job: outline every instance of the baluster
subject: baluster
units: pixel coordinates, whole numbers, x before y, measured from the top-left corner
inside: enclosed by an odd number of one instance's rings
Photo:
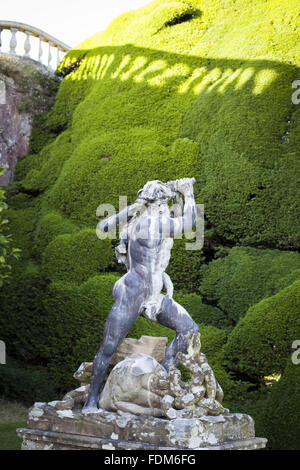
[[[2,42],[1,38],[1,34],[3,30],[3,29],[0,25],[0,49],[1,51]]]
[[[11,37],[9,47],[10,45],[10,54],[15,54],[15,50],[17,45],[17,41],[16,36],[17,29],[13,28],[10,29],[11,33]]]
[[[42,39],[40,36],[39,41],[38,57],[39,62],[42,62],[43,49],[42,44]]]
[[[31,48],[30,39],[30,33],[26,31],[25,33],[26,35],[26,39],[24,43],[24,49],[25,53],[24,55],[25,57],[29,57]]]
[[[51,67],[51,62],[52,58],[51,51],[51,43],[49,42],[48,57],[48,66]]]
[[[56,64],[57,66],[57,68],[60,62],[60,50],[58,46],[57,49],[57,64]]]

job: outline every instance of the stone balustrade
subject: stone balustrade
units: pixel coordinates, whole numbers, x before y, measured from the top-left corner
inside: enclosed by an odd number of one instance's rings
[[[19,55],[37,60],[47,66],[51,69],[55,69],[59,64],[66,53],[71,49],[69,46],[50,35],[39,29],[26,24],[10,21],[0,21],[0,51],[2,52],[2,46],[1,36],[5,30],[9,30],[10,34],[9,48],[8,53],[12,55]],[[36,44],[37,48],[37,57],[33,57],[32,52],[32,38],[37,38],[38,44]],[[17,52],[17,48],[21,39],[23,42],[23,48],[21,54]],[[46,51],[47,57],[44,56],[45,50],[44,43],[49,44]],[[23,33],[22,35],[17,34],[18,32]],[[53,63],[55,58],[55,65]]]

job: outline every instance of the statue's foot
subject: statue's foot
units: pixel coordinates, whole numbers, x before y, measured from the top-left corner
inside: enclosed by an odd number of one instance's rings
[[[88,406],[84,405],[84,407],[82,409],[82,414],[94,414],[99,412],[100,411],[97,406]]]
[[[82,409],[82,414],[90,414],[99,412],[98,406],[97,405],[97,401],[96,401],[92,399],[88,399],[84,405]]]

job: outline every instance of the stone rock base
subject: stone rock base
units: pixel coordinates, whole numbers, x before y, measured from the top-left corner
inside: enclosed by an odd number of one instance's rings
[[[87,415],[83,415],[80,410],[58,410],[53,406],[46,403],[36,403],[29,413],[28,428],[16,430],[18,434],[23,440],[22,449],[39,450],[97,449],[113,450],[117,449],[134,450],[144,449],[153,450],[243,450],[260,449],[265,447],[267,439],[255,437],[254,422],[250,416],[243,414],[226,414],[219,416],[207,416],[200,418],[168,420],[146,416],[138,416],[127,413],[114,413],[101,410],[97,413]]]

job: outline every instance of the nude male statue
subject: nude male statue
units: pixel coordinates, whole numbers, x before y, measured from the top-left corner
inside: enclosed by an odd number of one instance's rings
[[[96,412],[99,392],[105,378],[112,356],[135,322],[138,316],[142,315],[176,331],[176,336],[167,347],[163,366],[167,371],[178,362],[176,355],[180,352],[184,353],[186,349],[186,333],[198,332],[198,327],[185,309],[173,300],[173,286],[171,280],[165,271],[168,265],[174,238],[191,231],[195,227],[196,221],[196,209],[193,191],[194,179],[185,178],[164,184],[157,180],[148,182],[139,192],[136,202],[119,213],[102,221],[99,227],[103,232],[107,232],[126,221],[126,225],[120,233],[121,243],[116,249],[117,259],[125,264],[128,272],[116,282],[113,289],[114,304],[108,316],[104,330],[103,340],[99,350],[94,359],[89,396],[83,408],[83,413],[89,413]],[[184,203],[183,212],[178,216],[172,216],[168,203],[178,197],[178,193],[184,196]],[[164,288],[167,295],[161,294]]]

